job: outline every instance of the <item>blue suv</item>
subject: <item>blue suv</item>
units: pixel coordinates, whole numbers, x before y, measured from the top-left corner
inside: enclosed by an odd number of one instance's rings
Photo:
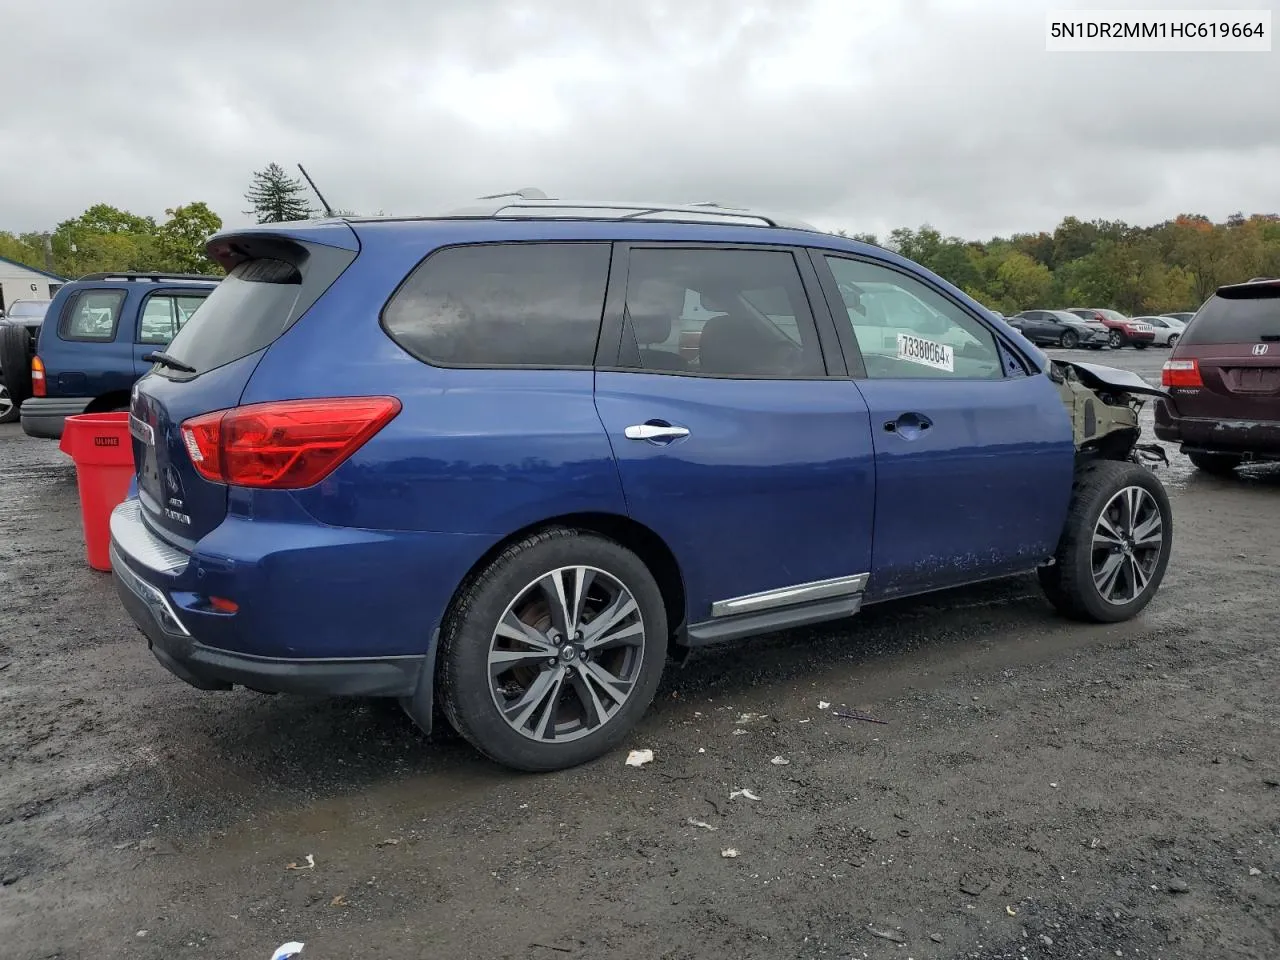
[[[31,437],[60,438],[66,416],[127,409],[133,383],[152,366],[146,358],[156,350],[163,350],[216,286],[217,277],[181,274],[118,272],[92,274],[61,286],[49,307],[30,363],[32,395],[17,397],[23,429]]]
[[[338,219],[262,226],[216,235],[207,251],[229,274],[133,389],[130,420],[138,478],[111,521],[114,578],[121,598],[163,666],[196,688],[395,697],[426,731],[436,708],[485,755],[521,770],[550,770],[581,763],[619,745],[647,708],[666,663],[699,646],[854,615],[862,605],[1034,570],[1059,610],[1087,621],[1118,621],[1137,615],[1156,591],[1168,562],[1173,523],[1163,485],[1137,461],[1138,407],[1154,389],[1133,375],[1089,364],[1058,364],[950,284],[888,251],[749,212],[720,207],[571,203],[523,197],[428,219]]]

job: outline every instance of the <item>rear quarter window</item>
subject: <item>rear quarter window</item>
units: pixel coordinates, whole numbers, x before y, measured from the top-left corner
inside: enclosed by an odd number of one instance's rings
[[[1217,293],[1204,304],[1184,332],[1181,339],[1182,344],[1254,343],[1267,339],[1280,340],[1280,284],[1267,284],[1252,288],[1240,288]]]
[[[84,290],[74,294],[64,311],[59,332],[63,339],[78,341],[113,341],[126,292],[118,290]]]
[[[434,365],[497,367],[591,367],[599,334],[610,261],[609,243],[521,243],[461,246],[438,250],[417,266],[388,303],[382,317],[387,335],[415,358]]]

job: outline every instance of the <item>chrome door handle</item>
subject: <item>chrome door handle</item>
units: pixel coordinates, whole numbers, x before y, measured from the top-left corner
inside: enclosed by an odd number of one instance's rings
[[[646,423],[628,426],[624,430],[625,437],[633,440],[668,441],[686,437],[691,433],[688,428],[667,424]]]

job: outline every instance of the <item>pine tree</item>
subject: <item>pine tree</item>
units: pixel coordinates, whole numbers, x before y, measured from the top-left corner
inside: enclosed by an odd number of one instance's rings
[[[253,182],[245,197],[252,209],[245,211],[246,215],[256,216],[258,223],[265,223],[304,220],[313,216],[315,212],[306,198],[305,188],[299,180],[289,177],[281,166],[272,162],[265,170],[254,172]]]

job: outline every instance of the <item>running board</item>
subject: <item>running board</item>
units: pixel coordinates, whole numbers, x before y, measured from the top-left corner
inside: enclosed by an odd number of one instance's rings
[[[711,605],[711,619],[689,625],[685,632],[686,643],[690,646],[701,646],[763,633],[779,631],[852,616],[859,611],[869,574],[856,575],[806,583],[715,602]]]

